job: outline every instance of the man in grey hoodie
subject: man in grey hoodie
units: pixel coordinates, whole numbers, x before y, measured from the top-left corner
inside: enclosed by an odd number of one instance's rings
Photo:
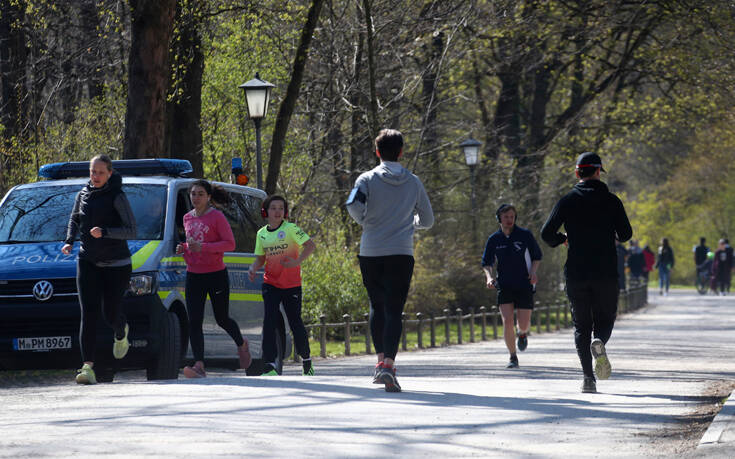
[[[415,229],[429,228],[433,225],[434,217],[428,196],[420,179],[397,162],[403,151],[403,136],[398,130],[382,129],[375,140],[377,156],[381,159],[380,165],[358,177],[347,201],[347,208],[353,219],[363,227],[360,247],[359,262],[364,284],[370,300],[370,321],[371,333],[378,359],[372,383],[384,385],[387,392],[401,392],[396,376],[394,364],[402,331],[402,315],[409,288],[414,266],[413,249],[413,234]]]

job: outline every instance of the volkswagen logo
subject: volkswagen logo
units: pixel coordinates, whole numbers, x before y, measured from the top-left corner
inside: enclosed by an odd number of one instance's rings
[[[33,288],[33,294],[36,299],[40,301],[47,301],[52,297],[53,293],[53,286],[49,281],[43,280],[36,283]]]

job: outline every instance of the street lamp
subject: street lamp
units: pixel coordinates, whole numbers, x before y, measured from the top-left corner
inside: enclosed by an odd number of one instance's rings
[[[268,108],[271,90],[276,86],[266,81],[259,78],[259,73],[256,73],[255,78],[238,86],[244,90],[247,102],[249,117],[253,120],[256,130],[256,156],[257,178],[257,187],[263,190],[262,181],[261,141],[261,120],[266,116]]]
[[[465,160],[470,169],[471,192],[470,196],[470,200],[472,220],[472,234],[474,239],[476,232],[476,212],[475,189],[475,168],[479,162],[481,142],[471,138],[469,138],[459,145],[465,156]]]

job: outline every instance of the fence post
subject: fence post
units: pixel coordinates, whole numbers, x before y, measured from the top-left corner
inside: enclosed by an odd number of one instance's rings
[[[569,327],[570,306],[570,303],[565,301],[564,308],[564,322],[565,328]]]
[[[416,315],[418,320],[417,331],[417,344],[419,349],[423,349],[422,330],[423,332],[423,315],[421,312],[417,312]]]
[[[475,331],[474,333],[475,318],[474,307],[470,307],[470,314],[469,312],[470,318],[470,342],[473,343],[475,342]]]
[[[430,315],[430,344],[432,348],[436,347],[436,343],[435,322],[435,316],[433,312],[431,312]]]
[[[556,331],[559,331],[560,329],[560,306],[557,301],[556,305],[555,303],[556,324]]]
[[[405,351],[407,350],[407,340],[406,335],[407,337],[406,326],[406,313],[404,312],[403,311],[401,319],[402,323],[402,350]]]
[[[494,340],[498,339],[498,330],[497,332],[498,326],[498,316],[499,312],[498,310],[494,310],[492,314],[493,332],[493,338]]]
[[[320,335],[320,354],[322,358],[326,358],[326,340],[327,334],[326,317],[323,313],[320,317],[321,326]]]
[[[486,309],[485,305],[480,307],[481,321],[481,340],[484,341],[487,339],[486,330]]]
[[[445,315],[445,343],[447,346],[451,344],[450,339],[450,312],[448,308],[445,308],[443,311]]]
[[[351,318],[349,314],[343,314],[343,318],[345,321],[344,331],[345,337],[344,336],[345,342],[345,356],[350,356],[350,345],[351,323]]]
[[[550,332],[551,330],[551,306],[546,305],[548,306],[545,307],[546,313],[546,332]]]
[[[457,322],[458,340],[458,344],[462,344],[463,342],[463,320],[461,307],[456,309],[457,317]]]
[[[365,326],[365,338],[366,350],[366,354],[372,354],[371,335],[369,319],[369,313],[364,313],[364,317],[366,325]]]
[[[539,334],[541,333],[541,317],[540,313],[538,314],[536,314],[536,333]]]

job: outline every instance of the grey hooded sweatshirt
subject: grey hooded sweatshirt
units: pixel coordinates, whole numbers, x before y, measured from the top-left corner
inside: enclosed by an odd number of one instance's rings
[[[364,173],[359,176],[347,205],[348,211],[353,219],[363,227],[360,249],[360,256],[373,257],[395,255],[413,255],[413,237],[414,229],[422,229],[431,227],[435,221],[428,196],[420,179],[396,162],[385,161],[373,169]]]

